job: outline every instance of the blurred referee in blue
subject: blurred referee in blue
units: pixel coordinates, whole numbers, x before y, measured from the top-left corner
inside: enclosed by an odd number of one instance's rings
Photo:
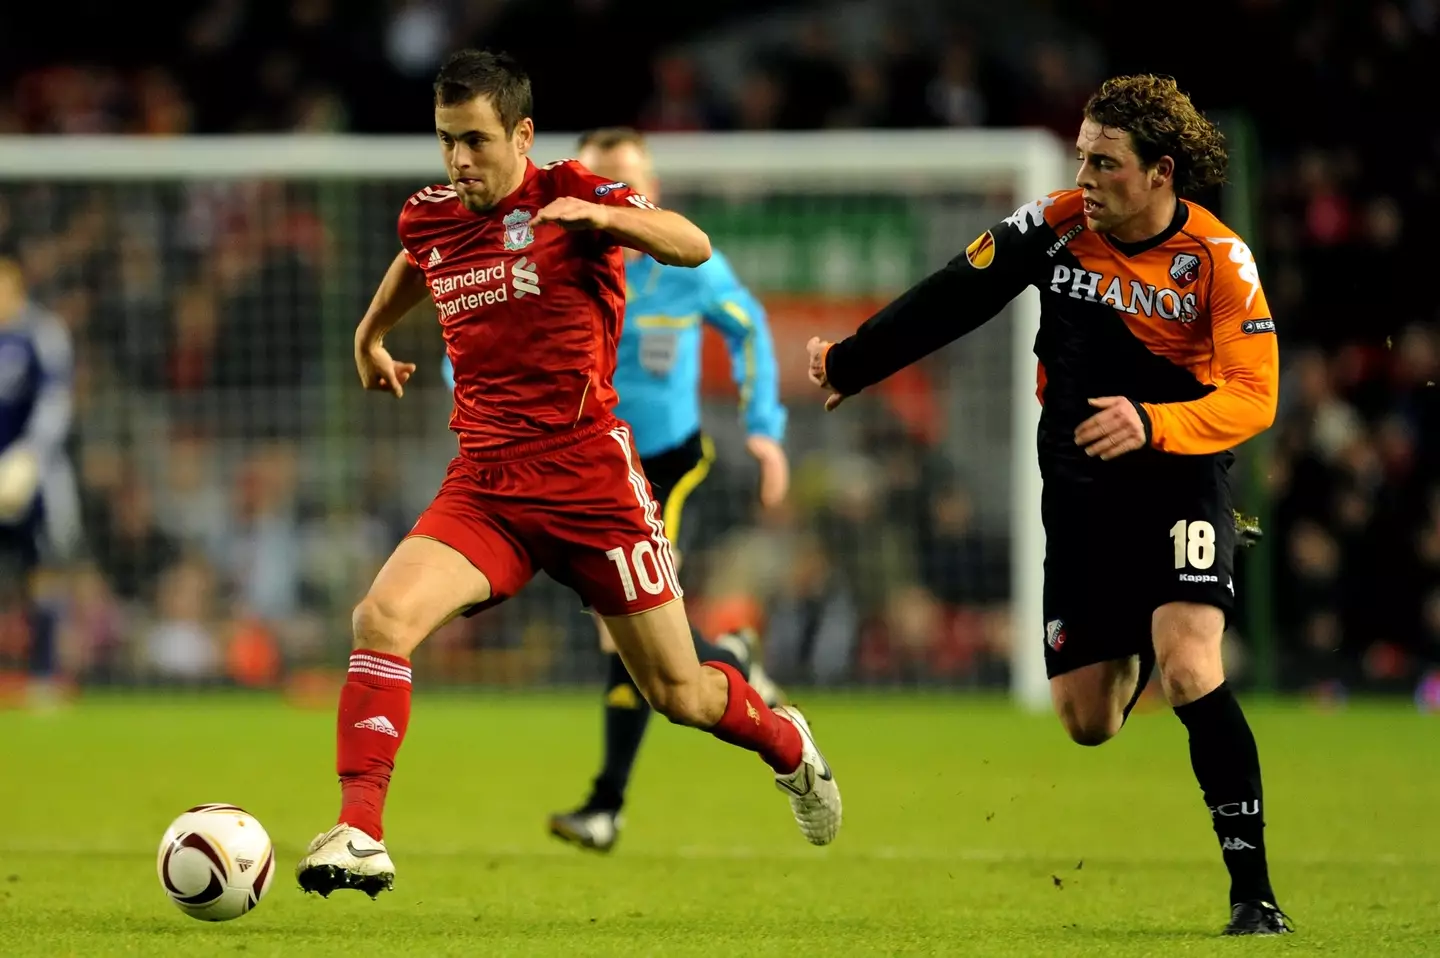
[[[740,282],[719,250],[697,268],[666,267],[643,253],[626,249],[627,302],[614,381],[619,400],[614,414],[632,427],[633,439],[655,499],[662,507],[665,530],[680,557],[694,544],[693,522],[683,521],[685,502],[706,477],[716,456],[711,440],[701,430],[700,393],[703,324],[712,325],[723,335],[730,353],[750,455],[758,461],[760,505],[770,507],[784,499],[789,481],[788,461],[781,445],[788,415],[781,403],[773,346],[762,305]],[[605,696],[603,764],[586,802],[574,810],[552,815],[549,824],[552,835],[583,848],[607,852],[616,842],[629,778],[651,711],[623,665],[602,622],[596,618],[602,648],[609,662]],[[658,202],[659,189],[646,139],[635,129],[619,127],[593,130],[580,138],[578,160],[590,170],[614,182],[597,188],[597,192],[627,184]],[[756,637],[751,629],[708,642],[691,629],[700,661],[719,660],[736,667],[770,704],[777,704],[782,696],[755,659]],[[447,356],[443,374],[453,389],[453,372]]]
[[[74,481],[65,448],[72,420],[72,359],[70,338],[64,322],[29,299],[18,262],[0,254],[0,615],[23,611],[29,623],[31,677],[43,685],[55,676],[55,655],[52,617],[34,600],[33,575],[52,544],[75,537],[62,531],[78,524],[78,507],[74,501]]]

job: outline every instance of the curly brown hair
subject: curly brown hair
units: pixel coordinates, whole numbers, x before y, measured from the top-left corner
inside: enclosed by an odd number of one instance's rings
[[[1146,74],[1107,79],[1085,105],[1084,117],[1099,124],[1128,132],[1142,165],[1149,168],[1165,156],[1170,156],[1175,164],[1174,181],[1176,193],[1188,194],[1225,183],[1228,159],[1223,133],[1199,111],[1171,77]]]

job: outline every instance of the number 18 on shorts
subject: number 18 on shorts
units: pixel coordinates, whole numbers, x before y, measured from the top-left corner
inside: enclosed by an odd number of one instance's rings
[[[1225,470],[1217,464],[1212,471],[1198,469],[1205,463],[1187,463],[1140,491],[1079,489],[1060,483],[1046,486],[1041,505],[1047,536],[1044,593],[1047,672],[1052,677],[1089,664],[1136,655],[1151,646],[1153,611],[1167,603],[1186,602],[1218,607],[1228,619],[1234,608],[1233,563],[1236,537]]]

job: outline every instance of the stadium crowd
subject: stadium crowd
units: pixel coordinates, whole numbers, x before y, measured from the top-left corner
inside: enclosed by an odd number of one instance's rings
[[[1078,37],[1097,15],[1150,32],[1183,31],[1193,40],[1147,62],[1125,29],[1092,32],[1101,62],[1061,39],[1034,41],[994,20],[937,34],[911,29],[898,16],[867,45],[836,35],[824,10],[796,9],[786,44],[756,43],[737,77],[714,75],[677,33],[633,26],[634,5],[615,0],[542,3],[398,0],[359,14],[330,0],[278,4],[215,0],[124,48],[102,45],[104,18],[62,56],[22,41],[30,14],[15,6],[0,13],[0,133],[411,132],[422,130],[428,77],[451,46],[470,41],[513,49],[535,72],[541,126],[556,131],[624,121],[651,131],[1040,125],[1071,138],[1086,94],[1103,74],[1143,69],[1174,73],[1207,110],[1246,109],[1260,134],[1259,225],[1252,237],[1282,336],[1282,409],[1261,455],[1282,681],[1293,687],[1407,689],[1440,658],[1440,315],[1426,284],[1430,226],[1440,214],[1440,123],[1412,110],[1406,98],[1440,54],[1440,5],[1430,0],[1365,4],[1230,0],[1201,13],[1179,4],[1137,23],[1117,0],[1031,4],[1069,21]],[[309,427],[282,414],[324,405],[297,386],[326,355],[310,321],[323,297],[310,265],[325,254],[321,227],[301,204],[268,203],[265,190],[198,192],[178,200],[147,194],[128,208],[0,185],[0,250],[21,258],[36,296],[68,322],[77,345],[76,462],[84,537],[79,559],[47,580],[62,622],[66,667],[76,675],[272,681],[284,663],[315,659],[377,562],[414,519],[400,473],[382,450],[370,459],[345,512],[306,499],[297,441]],[[879,418],[850,458],[809,475],[802,463],[790,505],[758,519],[733,515],[716,551],[695,561],[706,577],[698,608],[717,626],[746,619],[736,594],[764,610],[772,669],[781,680],[1003,682],[1009,652],[1007,543],[981,531],[955,455]],[[167,410],[150,445],[118,424],[115,396],[136,417]],[[688,13],[671,28],[703,37],[725,25],[716,11]],[[1200,54],[1215,43],[1265,73],[1216,68]],[[559,95],[579,75],[608,77],[605,97]],[[745,477],[721,473],[710,497],[739,502]],[[20,647],[23,624],[0,626],[0,657]],[[434,655],[478,641],[462,624]],[[294,402],[250,402],[251,390],[280,391]],[[223,454],[214,429],[247,439]],[[777,4],[735,3],[735,16]]]

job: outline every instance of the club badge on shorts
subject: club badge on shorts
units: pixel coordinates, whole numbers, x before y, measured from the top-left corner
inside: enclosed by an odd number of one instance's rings
[[[525,248],[533,242],[534,238],[533,226],[531,222],[532,214],[526,210],[515,210],[505,216],[503,222],[505,232],[504,239],[504,245],[507,250],[517,250]]]
[[[1046,623],[1046,641],[1052,650],[1059,652],[1066,640],[1067,634],[1063,620],[1055,619]]]

